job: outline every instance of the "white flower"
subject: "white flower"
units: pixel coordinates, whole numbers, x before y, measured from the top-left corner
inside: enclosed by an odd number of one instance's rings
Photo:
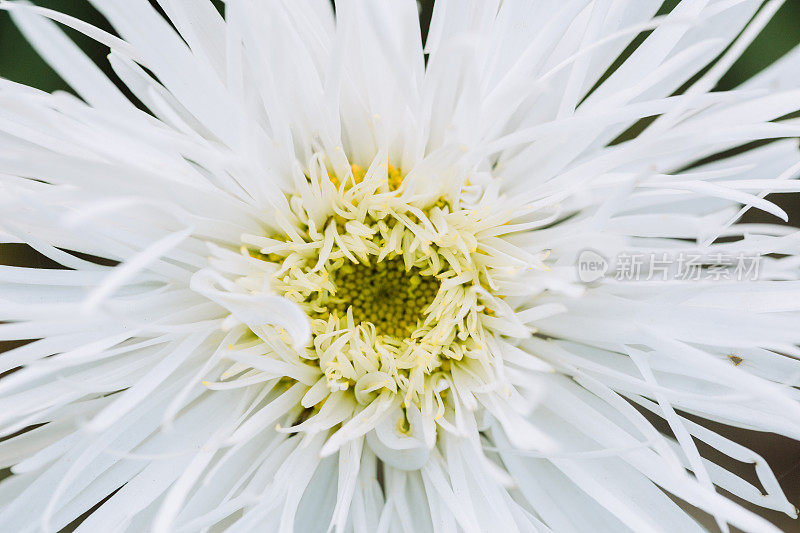
[[[117,36],[57,12],[16,2],[0,2],[43,56],[79,95],[47,94],[0,78],[0,242],[25,243],[66,269],[0,268],[0,340],[31,341],[2,354],[0,459],[14,474],[0,485],[0,522],[4,531],[57,531],[96,506],[77,531],[610,531],[700,531],[701,527],[669,494],[747,532],[778,529],[716,491],[717,487],[755,505],[796,515],[767,464],[758,455],[697,423],[697,417],[800,439],[800,255],[800,236],[788,226],[737,222],[750,206],[786,218],[765,194],[798,191],[800,121],[778,119],[800,108],[799,49],[733,92],[711,90],[782,2],[684,0],[666,15],[655,17],[660,1],[439,0],[423,51],[416,1],[341,0],[333,11],[327,1],[227,1],[223,18],[207,0],[158,0],[169,23],[145,0],[92,0]],[[109,64],[129,92],[123,93],[64,35],[54,20],[110,47]],[[755,485],[700,455],[698,442],[755,468]],[[721,260],[754,260],[747,276],[732,279]],[[634,123],[658,117],[631,141],[613,142]],[[735,155],[707,158],[763,138],[775,141]],[[619,66],[611,64],[641,31],[648,36]],[[669,425],[669,436],[652,425],[660,417]],[[593,270],[583,284],[576,262]]]

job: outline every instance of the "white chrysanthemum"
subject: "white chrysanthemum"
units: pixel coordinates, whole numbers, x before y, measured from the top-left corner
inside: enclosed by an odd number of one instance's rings
[[[57,12],[14,2],[1,2],[43,56],[80,96],[44,93],[0,78],[0,242],[25,243],[66,269],[0,268],[0,340],[29,340],[2,355],[0,462],[14,473],[0,485],[0,529],[13,532],[56,531],[99,504],[78,531],[471,531],[697,531],[703,528],[668,495],[713,514],[722,529],[778,530],[716,491],[795,516],[770,468],[759,455],[696,423],[701,418],[800,439],[800,267],[798,234],[786,226],[737,223],[749,206],[786,218],[765,194],[798,191],[798,120],[776,120],[800,108],[799,50],[733,92],[711,91],[782,2],[686,0],[658,18],[659,0],[541,2],[530,0],[439,0],[423,51],[416,1],[341,0],[274,1],[227,0],[223,18],[207,0],[158,0],[169,22],[145,0],[92,0],[117,36]],[[584,284],[574,264],[587,253],[594,268],[606,258],[732,256],[759,259],[757,279],[658,279],[649,263],[638,281],[607,274]],[[52,22],[86,33],[110,48],[109,63],[130,94],[123,94]],[[701,456],[699,443],[755,468],[754,484]],[[707,157],[762,138],[775,141],[723,159]],[[657,118],[633,140],[612,143],[637,120]],[[610,66],[635,36],[646,31],[646,39],[616,68]],[[687,89],[677,90],[714,61]],[[669,435],[651,424],[661,417]]]

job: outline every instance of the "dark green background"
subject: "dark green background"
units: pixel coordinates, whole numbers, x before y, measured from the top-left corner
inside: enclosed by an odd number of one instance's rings
[[[720,83],[721,90],[734,87],[784,54],[800,42],[800,0],[788,0],[777,16]],[[70,90],[61,79],[43,62],[23,39],[5,13],[0,13],[0,76],[48,91]],[[753,449],[764,456],[774,469],[792,502],[800,508],[800,444],[785,438],[730,428],[713,427],[731,438]],[[83,0],[40,0],[35,3],[71,14],[109,31],[113,31],[97,12]],[[48,261],[22,246],[0,246],[0,263],[46,267],[54,267]],[[106,72],[110,73],[105,58],[107,50],[70,29],[68,32],[78,43]],[[789,223],[799,227],[798,195],[785,195],[774,200],[793,216]],[[779,513],[762,512],[786,531],[800,531],[800,523],[788,519]],[[728,461],[728,467],[741,469],[740,473],[753,481],[752,468],[748,466],[741,467]],[[421,3],[423,24],[429,19],[432,2],[426,1]],[[753,213],[754,219],[775,222],[774,218]],[[669,10],[676,1],[668,0],[662,10]],[[0,353],[11,346],[0,341]],[[704,450],[712,458],[714,453]],[[713,523],[709,521],[709,527],[714,528]],[[662,429],[668,430],[662,423]],[[705,522],[709,517],[702,517]]]

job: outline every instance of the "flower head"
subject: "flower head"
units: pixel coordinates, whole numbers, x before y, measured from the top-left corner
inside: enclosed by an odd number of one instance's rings
[[[26,341],[2,356],[0,455],[14,475],[1,484],[0,522],[11,531],[59,530],[102,502],[81,525],[82,530],[157,531],[697,531],[703,528],[667,494],[712,514],[721,528],[776,532],[768,522],[716,492],[718,488],[757,505],[797,516],[770,469],[760,456],[697,422],[703,419],[800,438],[799,234],[787,226],[741,222],[750,207],[787,219],[766,193],[798,192],[800,125],[787,115],[800,108],[796,51],[734,91],[714,91],[716,83],[776,11],[781,2],[684,0],[658,16],[659,2],[437,1],[423,50],[416,2],[359,0],[276,2],[228,0],[222,14],[207,0],[159,0],[163,14],[145,0],[91,1],[114,28],[114,35],[58,12],[19,2],[0,3],[78,95],[44,93],[0,78],[0,240],[26,244],[64,268],[0,267],[0,339]],[[109,47],[114,83],[80,52],[55,23],[76,29]],[[757,484],[741,478],[702,454],[699,441],[738,461],[755,465]],[[620,136],[645,118],[653,120],[638,135]]]

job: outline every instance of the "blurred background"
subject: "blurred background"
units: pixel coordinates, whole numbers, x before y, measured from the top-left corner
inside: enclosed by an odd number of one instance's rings
[[[720,82],[718,89],[729,89],[736,86],[770,64],[800,43],[800,0],[788,0],[765,30]],[[0,13],[0,76],[50,92],[70,89],[26,42],[5,13]],[[694,419],[762,455],[770,464],[792,503],[800,508],[800,443],[779,436],[720,426]],[[109,31],[114,31],[103,18],[83,0],[36,0],[36,4],[62,11]],[[22,245],[0,245],[0,264],[52,268],[56,265]],[[66,31],[105,72],[111,73],[106,60],[107,49],[73,30]],[[783,195],[771,199],[790,214],[790,224],[800,227],[800,195]],[[800,521],[794,521],[782,514],[769,511],[759,511],[786,532],[800,532]],[[432,9],[433,0],[420,1],[420,15],[424,37]],[[727,466],[734,468],[755,483],[756,478],[752,466],[728,461]],[[750,210],[750,221],[777,223],[773,217]],[[717,529],[712,520],[698,511],[692,511],[713,531]],[[676,0],[664,2],[661,12],[668,12],[675,5]],[[716,461],[721,460],[701,445],[701,453]],[[0,343],[0,353],[19,343]],[[665,432],[669,432],[667,425],[662,422],[659,427]],[[223,10],[222,2],[215,2],[219,9]]]

